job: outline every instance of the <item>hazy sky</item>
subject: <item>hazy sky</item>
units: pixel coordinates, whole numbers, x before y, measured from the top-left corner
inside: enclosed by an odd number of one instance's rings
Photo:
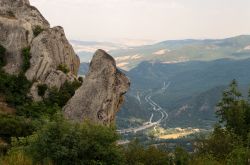
[[[109,41],[114,41],[118,39],[146,39],[159,41],[173,39],[196,38],[222,38],[242,34],[250,34],[250,0],[30,0],[32,4],[37,7],[48,20],[52,26],[59,25],[63,26],[67,35],[71,39]]]

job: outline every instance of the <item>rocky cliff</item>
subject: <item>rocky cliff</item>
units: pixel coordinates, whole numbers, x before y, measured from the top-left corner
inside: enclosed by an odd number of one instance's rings
[[[39,101],[43,99],[38,94],[38,85],[46,84],[49,88],[56,87],[59,89],[66,81],[70,82],[77,81],[77,77],[80,61],[66,38],[62,27],[55,27],[51,28],[48,22],[35,7],[31,6],[28,0],[0,0],[0,43],[6,50],[5,60],[6,64],[3,69],[10,74],[17,74],[21,73],[25,75],[29,81],[33,82],[31,89],[29,94],[34,101]],[[112,122],[116,113],[120,107],[123,99],[123,94],[128,90],[129,82],[125,75],[117,70],[114,59],[102,50],[98,50],[95,55],[91,65],[89,73],[83,84],[74,96],[64,108],[66,117],[72,119],[79,121],[88,118],[99,123],[108,124]],[[25,69],[23,69],[25,64]]]
[[[81,121],[89,118],[95,122],[107,125],[111,124],[114,120],[116,114],[124,100],[124,95],[127,91],[129,87],[130,83],[127,77],[121,72],[116,68],[116,64],[114,59],[103,50],[97,50],[91,62],[89,71],[84,81],[82,86],[78,89],[73,97],[67,104],[64,108],[64,113],[65,117],[71,119],[75,121]]]
[[[72,47],[69,43],[65,36],[63,28],[59,27],[50,28],[50,26],[48,22],[35,7],[31,6],[28,0],[0,0],[0,44],[4,46],[7,51],[6,60],[7,64],[4,68],[7,73],[13,74],[17,74],[21,72],[24,59],[22,53],[23,49],[28,49],[31,57],[30,62],[30,66],[25,74],[28,80],[35,82],[31,90],[30,94],[35,101],[41,100],[37,93],[37,84],[46,84],[50,87],[54,87],[60,88],[65,81],[72,81],[78,77],[76,77],[80,62]],[[68,68],[70,72],[66,74],[57,69],[60,64]]]

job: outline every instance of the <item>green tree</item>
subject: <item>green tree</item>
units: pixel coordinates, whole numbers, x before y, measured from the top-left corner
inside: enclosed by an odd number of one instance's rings
[[[245,138],[246,137],[249,130],[248,123],[250,122],[249,118],[250,114],[249,110],[250,111],[248,102],[244,100],[238,88],[238,84],[237,83],[234,79],[230,85],[230,88],[223,93],[223,96],[221,101],[219,102],[218,107],[217,116],[220,120],[220,123],[225,124],[226,129],[230,131],[232,131],[237,135],[241,136]]]

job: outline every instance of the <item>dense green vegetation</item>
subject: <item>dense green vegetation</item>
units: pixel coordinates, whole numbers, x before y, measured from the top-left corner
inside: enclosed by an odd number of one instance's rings
[[[22,71],[25,73],[30,67],[30,60],[31,56],[30,51],[30,47],[26,47],[28,48],[24,48],[22,51],[23,60]]]
[[[31,86],[31,84],[26,78],[24,74],[22,73],[16,76],[17,75],[10,75],[6,73],[2,70],[0,68],[0,94],[4,96],[8,104],[9,104],[12,106],[17,107],[22,105],[25,103],[30,102],[30,100],[27,95]]]

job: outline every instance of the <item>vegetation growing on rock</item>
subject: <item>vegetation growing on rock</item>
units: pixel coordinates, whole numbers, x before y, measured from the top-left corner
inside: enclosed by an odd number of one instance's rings
[[[31,56],[30,51],[30,47],[26,47],[28,48],[24,48],[22,51],[23,61],[22,70],[24,74],[30,67],[30,62]]]
[[[37,27],[36,25],[33,30],[33,34],[36,38],[42,31],[43,33],[44,29],[42,27],[37,25]]]
[[[59,70],[66,74],[69,73],[70,70],[68,68],[65,64],[60,64],[59,66],[58,64],[57,70]]]

